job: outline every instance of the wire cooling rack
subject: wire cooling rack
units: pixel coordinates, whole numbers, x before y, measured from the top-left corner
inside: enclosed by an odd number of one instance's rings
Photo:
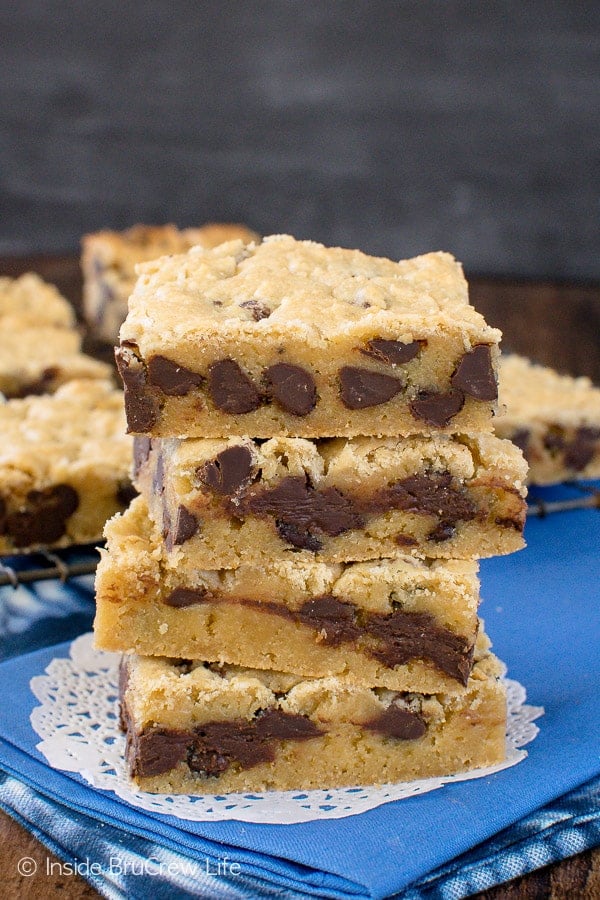
[[[34,553],[0,557],[0,587],[10,585],[16,588],[21,584],[33,583],[57,578],[64,582],[76,577],[94,574],[99,560],[98,544],[74,546],[62,551],[39,551]],[[527,516],[543,518],[554,514],[583,509],[595,509],[600,511],[600,489],[578,482],[569,482],[565,486],[575,490],[577,495],[571,498],[552,501],[546,501],[534,496],[529,498]]]

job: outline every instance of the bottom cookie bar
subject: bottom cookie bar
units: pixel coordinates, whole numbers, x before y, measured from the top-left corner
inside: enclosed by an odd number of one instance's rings
[[[121,673],[121,720],[127,737],[126,756],[130,774],[140,788],[153,793],[201,793],[324,788],[384,783],[447,775],[497,763],[505,757],[506,702],[498,660],[486,651],[473,668],[466,690],[460,695],[409,693],[357,686],[337,677],[309,679],[294,675],[196,662],[134,656],[124,656]]]

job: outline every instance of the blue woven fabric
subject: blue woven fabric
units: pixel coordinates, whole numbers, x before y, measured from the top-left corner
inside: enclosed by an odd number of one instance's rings
[[[546,707],[539,734],[523,763],[493,776],[453,785],[348,818],[284,826],[253,825],[234,821],[197,823],[146,813],[92,788],[75,775],[52,771],[34,747],[38,740],[28,721],[35,701],[29,690],[29,678],[42,672],[54,655],[67,655],[69,643],[48,647],[62,627],[71,637],[72,616],[90,619],[89,582],[82,581],[75,591],[55,585],[20,598],[8,588],[0,592],[3,656],[0,677],[11,689],[11,703],[0,706],[0,764],[6,775],[0,783],[0,802],[63,859],[98,861],[100,875],[82,873],[107,897],[288,897],[459,898],[600,843],[600,716],[599,591],[597,579],[600,514],[582,510],[527,522],[528,549],[519,554],[482,563],[483,614],[498,655],[508,663],[509,674],[527,686],[530,702]],[[127,860],[170,860],[173,870],[116,872],[105,864],[113,854],[125,869]],[[223,857],[240,864],[239,874],[223,871]],[[23,627],[28,603],[35,620],[31,631]],[[568,495],[567,488],[544,492],[546,500]],[[58,601],[55,618],[50,607],[55,591]],[[36,652],[21,656],[28,640]],[[181,869],[185,860],[200,868]]]

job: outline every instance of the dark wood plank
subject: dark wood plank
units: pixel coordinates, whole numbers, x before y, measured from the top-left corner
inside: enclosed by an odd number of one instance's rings
[[[543,363],[576,375],[587,374],[600,384],[600,289],[591,285],[570,285],[471,278],[471,300],[492,324],[503,329],[505,348],[528,355]],[[59,863],[33,837],[0,811],[0,868],[6,881],[5,895],[36,899],[58,896],[75,900],[100,896],[78,876],[61,876],[56,866],[52,875],[46,874],[52,862]],[[573,898],[600,898],[600,848],[539,870],[476,896],[481,900],[569,900]],[[81,277],[77,256],[36,256],[0,259],[0,274],[15,276],[31,270],[57,285],[80,313]],[[21,857],[31,857],[37,864],[37,873],[30,877],[20,876],[16,865]]]

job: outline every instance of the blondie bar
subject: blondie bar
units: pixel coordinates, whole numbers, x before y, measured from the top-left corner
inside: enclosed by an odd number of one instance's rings
[[[100,540],[105,520],[125,507],[134,494],[129,477],[132,439],[125,435],[122,395],[107,382],[88,380],[68,382],[53,395],[8,401],[0,406],[0,432],[2,439],[0,450],[0,554],[10,554],[18,550],[57,547]]]
[[[491,653],[484,653],[474,666],[465,690],[458,695],[423,691],[410,693],[356,685],[337,677],[309,679],[294,675],[188,661],[125,656],[121,672],[121,723],[126,735],[126,759],[130,774],[141,789],[152,792],[197,794],[338,787],[403,781],[455,773],[501,762],[505,757],[506,699],[498,662]]]
[[[522,357],[510,355],[502,358],[500,370],[500,400],[506,410],[495,422],[496,434],[511,440],[520,447],[529,463],[529,482],[540,485],[557,483],[575,478],[600,478],[600,390],[586,377],[575,378],[559,374],[552,369],[534,364]]]
[[[257,238],[254,232],[241,225],[215,223],[196,228],[179,230],[172,225],[157,226],[137,225],[122,232],[106,230],[84,236],[82,240],[82,256],[81,263],[84,280],[84,311],[85,317],[94,334],[111,343],[117,342],[119,329],[127,314],[127,302],[136,281],[135,267],[137,263],[154,259],[160,256],[184,252],[196,244],[210,248],[235,238],[249,242]]]
[[[38,326],[43,325],[64,328],[72,328],[75,324],[74,310],[66,299],[62,296],[54,285],[47,283],[34,273],[26,273],[16,279],[0,276],[0,325],[5,335],[14,320],[20,325]]]
[[[527,467],[520,451],[513,444],[490,435],[454,436],[439,434],[429,437],[332,439],[319,441],[281,437],[262,442],[246,438],[186,440],[135,437],[135,481],[148,502],[151,516],[160,528],[167,547],[169,564],[181,569],[235,567],[243,562],[260,562],[280,554],[329,562],[363,560],[413,553],[434,557],[476,558],[511,552],[520,548],[526,507],[524,483]]]
[[[111,377],[112,371],[110,366],[82,353],[80,335],[73,329],[44,326],[35,327],[20,318],[11,315],[0,319],[0,324],[6,336],[0,346],[0,394],[7,398],[21,398],[30,395],[52,393],[67,382],[76,379],[96,379],[105,380]]]
[[[258,566],[242,565],[236,569],[201,570],[185,573],[166,566],[161,536],[149,520],[144,499],[139,496],[124,515],[113,518],[106,526],[107,550],[103,551],[96,578],[97,611],[95,629],[97,646],[107,650],[225,662],[310,675],[342,675],[360,683],[402,690],[461,691],[468,680],[478,628],[479,585],[476,562],[420,560],[412,557],[343,564],[330,564],[275,558]]]
[[[209,250],[194,246],[189,252],[143,264],[129,304],[129,313],[121,331],[117,359],[124,384],[129,432],[168,437],[222,437],[246,433],[258,438],[282,436],[315,437],[473,431],[491,431],[497,396],[496,365],[500,332],[491,328],[468,303],[467,286],[460,265],[447,253],[433,253],[400,263],[281,235],[267,238],[259,245],[234,241]]]

